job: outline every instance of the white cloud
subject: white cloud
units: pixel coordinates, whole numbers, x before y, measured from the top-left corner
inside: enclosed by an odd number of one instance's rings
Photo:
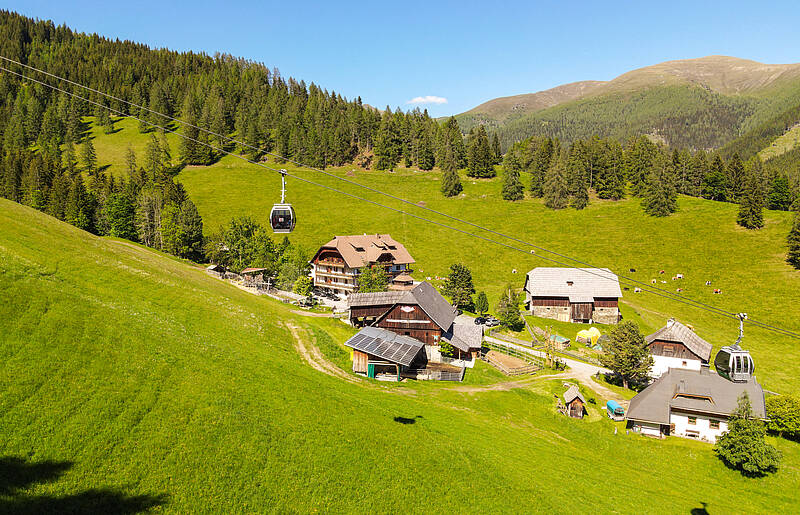
[[[419,96],[411,99],[405,103],[407,104],[447,104],[448,102],[447,98],[431,95],[425,96]]]

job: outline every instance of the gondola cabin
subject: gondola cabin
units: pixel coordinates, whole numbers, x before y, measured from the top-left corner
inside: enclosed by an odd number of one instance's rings
[[[291,204],[287,204],[277,204],[273,205],[270,216],[270,222],[273,232],[278,233],[289,233],[293,231],[296,221],[295,213]]]
[[[719,375],[734,382],[746,382],[750,380],[754,371],[754,363],[748,351],[743,349],[737,345],[728,346],[722,347],[715,357],[714,365]]]

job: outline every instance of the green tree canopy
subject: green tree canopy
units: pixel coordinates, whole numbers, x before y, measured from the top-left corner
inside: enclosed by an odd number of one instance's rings
[[[518,331],[524,328],[524,322],[520,313],[519,306],[521,298],[519,294],[514,289],[511,284],[507,285],[496,306],[496,314],[497,318],[502,325],[514,331]]]
[[[796,440],[800,439],[800,399],[795,395],[777,395],[766,398],[766,408],[768,420],[767,425],[768,430],[779,435]]]
[[[451,264],[449,273],[442,287],[442,292],[446,295],[450,297],[453,305],[462,308],[469,308],[473,305],[472,296],[475,292],[471,271],[464,265],[460,263]]]
[[[748,163],[745,173],[743,188],[739,198],[739,210],[737,218],[737,224],[750,230],[764,227],[763,209],[764,201],[764,195],[760,170],[760,160],[756,157],[753,162]]]
[[[728,431],[719,436],[714,447],[714,452],[730,467],[741,471],[744,475],[758,477],[776,471],[781,458],[781,452],[765,441],[766,430],[763,422],[753,417],[749,398],[746,392],[739,398],[737,408],[728,420]]]
[[[649,352],[644,337],[641,333],[637,324],[630,321],[623,321],[612,329],[608,343],[604,347],[603,352],[600,356],[601,363],[619,375],[622,379],[624,388],[629,388],[630,383],[646,381],[653,363],[653,359]]]
[[[672,162],[663,155],[659,154],[653,160],[642,202],[642,207],[647,214],[660,217],[667,216],[677,211],[677,190],[675,186],[675,177]]]
[[[487,297],[485,292],[481,291],[477,296],[475,300],[474,307],[476,313],[480,315],[487,313],[489,309],[489,305]]]
[[[358,292],[376,292],[387,291],[389,282],[389,278],[386,273],[383,267],[376,265],[372,265],[362,269],[361,273],[358,277]]]

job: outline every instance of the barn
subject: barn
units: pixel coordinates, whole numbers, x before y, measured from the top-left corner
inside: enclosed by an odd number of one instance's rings
[[[533,316],[554,319],[565,322],[598,323],[610,324],[618,322],[621,318],[618,302],[622,295],[617,275],[605,268],[572,268],[538,267],[527,273],[524,289],[526,296],[526,307]]]
[[[399,380],[401,372],[413,365],[418,368],[424,367],[426,360],[423,350],[424,344],[416,339],[397,334],[391,331],[375,327],[364,327],[354,336],[345,342],[345,346],[353,348],[353,371],[374,378],[382,378]]]
[[[442,361],[438,348],[442,340],[449,342],[456,350],[455,359],[472,360],[479,356],[483,334],[481,326],[455,324],[456,310],[433,286],[426,282],[422,282],[410,290],[351,294],[348,298],[349,315],[351,324],[356,327],[371,326],[389,330],[397,334],[413,338],[425,344],[428,358],[433,361]]]

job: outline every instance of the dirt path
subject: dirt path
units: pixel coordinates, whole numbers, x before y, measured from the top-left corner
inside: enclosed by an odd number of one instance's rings
[[[352,383],[360,383],[361,381],[355,377],[348,374],[326,359],[318,348],[314,343],[307,340],[302,329],[290,322],[286,322],[285,325],[292,335],[295,348],[303,359],[314,369],[331,376],[340,378]]]
[[[291,310],[291,313],[296,314],[302,316],[310,317],[325,318],[332,318],[334,314],[330,313],[321,313],[311,312],[299,310]]]

